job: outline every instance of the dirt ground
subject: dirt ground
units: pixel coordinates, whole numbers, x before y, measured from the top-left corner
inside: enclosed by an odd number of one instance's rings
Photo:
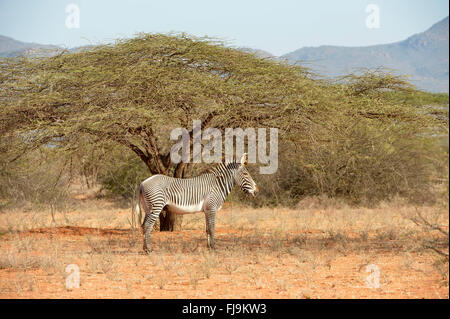
[[[301,207],[297,209],[265,208],[258,209],[238,207],[228,204],[218,214],[216,225],[216,251],[207,250],[203,213],[188,215],[183,218],[183,230],[178,232],[152,232],[153,252],[148,255],[142,254],[142,233],[131,229],[130,210],[117,208],[106,202],[86,200],[75,211],[57,212],[52,219],[50,212],[12,211],[0,212],[0,298],[327,298],[449,298],[448,277],[448,260],[437,253],[435,249],[448,253],[448,239],[438,231],[414,223],[410,218],[418,213],[430,219],[436,225],[448,231],[448,209],[444,207],[416,207],[404,204],[388,203],[375,208],[327,207]],[[79,269],[79,287],[75,284]]]

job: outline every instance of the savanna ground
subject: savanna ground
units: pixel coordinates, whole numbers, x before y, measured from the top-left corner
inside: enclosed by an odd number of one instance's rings
[[[340,204],[325,202],[317,198],[301,201],[297,209],[277,208],[247,208],[227,203],[217,216],[216,229],[216,251],[209,251],[206,246],[203,214],[186,215],[183,220],[183,230],[178,232],[152,232],[153,252],[149,255],[142,254],[142,233],[131,229],[130,209],[105,200],[78,194],[74,211],[61,212],[37,211],[8,211],[0,213],[0,298],[448,298],[448,257],[441,257],[434,249],[448,253],[448,240],[440,231],[413,221],[414,216],[424,215],[435,225],[448,232],[449,215],[447,207],[429,206],[413,206],[399,200],[381,204],[374,208],[355,208]],[[66,266],[76,264],[80,271],[80,288],[66,289]]]

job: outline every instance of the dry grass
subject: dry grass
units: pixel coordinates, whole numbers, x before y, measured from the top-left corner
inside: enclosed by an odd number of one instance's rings
[[[151,255],[142,255],[142,233],[130,230],[129,220],[130,211],[118,209],[106,202],[89,200],[72,212],[56,212],[54,226],[48,212],[31,212],[9,211],[0,214],[0,297],[7,298],[195,298],[440,298],[448,298],[448,260],[422,244],[431,243],[441,251],[448,253],[448,247],[438,230],[417,225],[411,218],[418,212],[443,229],[448,231],[448,210],[444,207],[418,207],[399,202],[385,203],[376,208],[353,208],[345,206],[316,207],[312,205],[296,209],[274,208],[253,209],[228,205],[218,214],[216,226],[216,251],[206,249],[204,217],[200,214],[185,216],[183,232],[155,232],[152,236],[154,251]],[[80,289],[65,289],[65,266],[76,263],[80,269]],[[372,263],[380,268],[380,288],[366,288],[367,268]]]

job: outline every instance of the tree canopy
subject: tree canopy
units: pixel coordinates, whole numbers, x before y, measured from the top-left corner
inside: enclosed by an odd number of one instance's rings
[[[91,143],[106,139],[120,143],[130,148],[144,161],[152,173],[168,173],[171,167],[167,137],[171,127],[192,127],[192,120],[199,119],[205,127],[276,127],[283,131],[294,129],[299,133],[310,131],[310,125],[324,123],[337,111],[373,117],[374,113],[370,109],[376,109],[376,116],[382,119],[392,117],[408,119],[412,112],[395,105],[377,103],[376,99],[354,98],[363,91],[354,84],[341,88],[325,88],[326,83],[312,79],[307,69],[268,59],[261,59],[252,54],[226,47],[222,43],[209,39],[192,37],[185,35],[142,34],[132,39],[118,41],[114,44],[85,49],[74,53],[64,52],[49,58],[2,59],[0,71],[2,115],[1,134],[34,132],[34,141],[46,143],[51,140],[74,145],[84,136],[89,135]],[[407,89],[407,83],[391,76],[388,80],[393,88]],[[341,94],[341,90],[347,90],[349,94]]]

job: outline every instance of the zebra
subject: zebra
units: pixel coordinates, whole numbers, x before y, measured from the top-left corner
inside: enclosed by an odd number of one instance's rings
[[[240,162],[220,163],[208,172],[199,176],[185,179],[181,178],[174,178],[159,174],[149,177],[140,184],[136,210],[139,215],[142,207],[146,213],[141,227],[144,235],[144,240],[143,249],[146,254],[151,252],[150,234],[155,223],[163,208],[167,205],[171,212],[185,214],[200,212],[204,212],[206,221],[206,231],[207,247],[211,249],[215,248],[214,240],[215,218],[216,214],[221,208],[227,197],[236,183],[244,192],[255,197],[258,191],[258,187],[250,175],[246,167],[247,163],[247,153],[244,153]]]

